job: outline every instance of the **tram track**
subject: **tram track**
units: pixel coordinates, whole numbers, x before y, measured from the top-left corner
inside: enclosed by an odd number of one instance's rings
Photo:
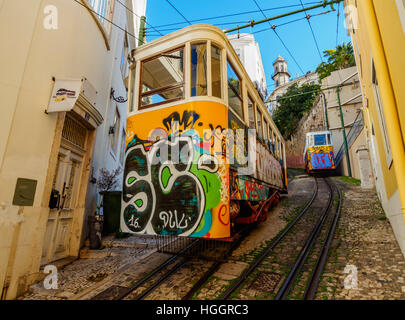
[[[155,276],[162,272],[180,258],[181,254],[185,252],[190,249],[197,244],[201,240],[196,239],[176,254],[165,261],[136,283],[121,294],[115,297],[114,300],[122,300],[129,295],[153,278]],[[185,265],[189,261],[188,257],[176,264],[173,268],[168,271],[161,277],[153,283],[153,285],[146,289],[133,300],[140,300],[144,298],[148,295],[157,287],[173,274],[176,271]]]
[[[329,189],[329,195],[327,205],[324,209],[321,215],[301,250],[298,256],[287,277],[279,290],[276,295],[275,300],[285,300],[288,296],[299,274],[302,270],[304,264],[307,259],[310,252],[313,248],[314,244],[318,237],[322,227],[327,219],[332,203],[333,195],[333,191],[332,187],[327,179],[324,180]],[[316,290],[316,288],[308,287],[310,291]],[[314,283],[310,281],[310,285],[314,285]]]
[[[310,199],[295,217],[268,246],[232,284],[227,289],[219,298],[225,300],[230,298],[234,292],[243,287],[248,278],[259,268],[262,262],[272,255],[272,251],[279,246],[297,225],[308,228],[309,224],[313,223],[310,235],[302,246],[299,255],[276,295],[276,299],[286,299],[294,286],[294,282],[299,278],[303,266],[310,252],[314,246],[315,240],[319,238],[319,234],[326,220],[333,219],[328,216],[333,198],[332,186],[324,178],[314,178],[315,182],[313,193]],[[183,253],[190,251],[199,244],[202,239],[196,239],[189,243],[176,253],[134,284],[113,297],[113,300],[141,300],[148,297],[154,299],[160,296],[165,289],[157,290],[161,285],[170,281],[170,286],[174,286],[181,274],[189,272],[187,268],[194,271],[192,262],[196,262],[207,267],[191,275],[190,279],[194,284],[186,292],[181,294],[178,298],[184,300],[191,300],[207,281],[231,255],[233,251],[237,248],[249,232],[245,230],[230,246],[219,261],[211,261],[191,256],[184,256]],[[332,241],[339,216],[341,204],[340,190],[336,186],[339,196],[339,203],[329,231],[322,244],[321,252],[317,260],[308,286],[305,290],[304,299],[313,299],[315,295],[317,286],[325,264],[329,248]],[[319,194],[320,188],[320,181],[325,181],[322,185],[327,185],[329,189],[329,195],[327,204],[323,206],[322,214],[318,216],[308,214],[317,202],[321,203],[322,198]],[[311,221],[315,219],[315,223],[300,222],[304,216],[309,216]]]
[[[225,300],[229,299],[234,292],[237,291],[248,278],[268,256],[273,249],[282,241],[291,230],[298,222],[308,210],[310,208],[318,194],[319,187],[318,186],[318,181],[315,177],[315,186],[314,191],[311,198],[301,210],[298,214],[276,238],[270,244],[250,265],[242,274],[241,276],[237,278],[220,297],[219,299]]]
[[[295,218],[283,231],[250,265],[227,289],[219,298],[225,300],[238,296],[237,292],[241,290],[250,282],[249,288],[255,280],[250,281],[254,275],[263,272],[269,274],[262,265],[266,261],[270,258],[275,255],[274,251],[277,247],[282,253],[284,251],[278,247],[281,242],[289,242],[285,239],[290,235],[293,228],[297,230],[299,223],[303,229],[303,225],[302,218],[307,213],[312,210],[308,210],[317,203],[325,202],[325,197],[320,197],[315,201],[318,196],[319,188],[319,183],[322,179],[328,190],[328,197],[326,204],[322,205],[322,212],[317,216],[309,234],[301,244],[294,244],[301,250],[292,263],[287,263],[289,270],[283,280],[283,282],[274,288],[273,297],[277,300],[287,299],[292,290],[302,275],[304,265],[312,271],[306,285],[302,299],[314,299],[319,281],[321,275],[327,259],[328,252],[334,236],[334,234],[341,210],[342,200],[340,190],[328,178],[315,178],[316,182],[316,187],[311,199]],[[320,249],[313,268],[308,266],[308,262],[310,253],[315,251],[315,242]],[[333,187],[337,190],[338,200],[338,205],[334,215],[330,212],[334,197]],[[293,243],[289,243],[290,247]],[[324,235],[322,238],[320,234]]]
[[[157,267],[133,285],[120,294],[115,296],[113,300],[142,300],[148,297],[164,283],[168,281],[173,276],[184,268],[193,261],[201,260],[205,265],[211,261],[187,256],[180,259],[185,252],[192,251],[193,247],[198,246],[202,239],[196,239]],[[211,265],[203,273],[194,284],[181,299],[184,300],[190,300],[206,281],[221,265],[239,245],[247,235],[251,229],[251,225],[240,231],[236,239],[223,255],[223,259],[211,262]],[[180,260],[175,266],[171,267],[179,258]],[[143,289],[140,293],[137,291]]]

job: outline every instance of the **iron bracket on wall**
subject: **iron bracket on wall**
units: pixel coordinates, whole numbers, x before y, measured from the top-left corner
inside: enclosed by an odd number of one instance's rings
[[[123,103],[127,102],[128,99],[125,99],[125,98],[121,96],[115,97],[115,91],[112,87],[111,89],[110,96],[112,99],[118,103]]]

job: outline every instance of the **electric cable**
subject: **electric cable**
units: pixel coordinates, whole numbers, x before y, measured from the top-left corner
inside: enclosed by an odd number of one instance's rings
[[[190,25],[192,24],[177,8],[168,0],[165,1],[168,2],[177,13],[183,17],[186,22]]]
[[[136,16],[141,19],[141,16],[140,16],[133,11],[133,10],[129,8],[119,0],[116,0],[117,2],[123,6],[130,12]],[[163,34],[153,26],[149,23],[148,23],[145,18],[145,23],[148,25],[162,36],[163,36]]]

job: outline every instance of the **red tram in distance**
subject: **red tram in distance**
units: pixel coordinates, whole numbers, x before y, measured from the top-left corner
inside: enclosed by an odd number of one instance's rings
[[[235,224],[252,223],[265,220],[270,206],[276,203],[280,193],[287,191],[285,144],[282,136],[272,120],[261,98],[225,34],[219,29],[211,25],[193,25],[164,36],[137,48],[132,53],[135,62],[130,66],[127,130],[121,221],[122,232],[153,235],[167,235],[213,239],[225,239],[233,236]]]

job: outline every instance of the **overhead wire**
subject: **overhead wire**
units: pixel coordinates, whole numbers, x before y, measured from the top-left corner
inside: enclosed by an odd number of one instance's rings
[[[312,93],[320,92],[342,87],[349,86],[353,86],[353,83],[348,83],[344,84],[340,83],[342,84],[334,85],[330,86],[302,93],[290,95],[288,96],[282,96],[277,99],[270,100],[265,101],[265,103],[271,102],[275,102],[280,100],[284,100],[290,98],[298,96],[306,95]]]
[[[338,4],[337,17],[337,23],[336,38],[336,47],[338,46],[338,42],[339,26],[340,10],[340,3]]]
[[[72,0],[74,1],[93,13],[102,18],[108,22],[112,25],[127,33],[127,34],[131,36],[137,40],[139,40],[138,37],[137,37],[128,31],[112,21],[108,19],[104,16],[100,14],[94,10],[89,7],[85,5],[81,2],[78,0]]]
[[[303,12],[305,13],[308,23],[308,24],[312,34],[316,47],[321,60],[323,63],[323,58],[321,54],[317,40],[311,24],[310,19],[311,16],[305,11]],[[303,9],[305,8],[303,3],[302,0],[299,0]]]
[[[136,16],[140,19],[141,19],[141,16],[140,16],[131,9],[124,4],[119,0],[115,0],[124,7],[130,12]],[[154,30],[162,36],[164,35],[152,25],[146,21],[146,20],[145,18],[145,23],[148,25]]]
[[[184,19],[189,25],[193,24],[177,9],[169,0],[166,0],[175,11],[184,18]]]
[[[224,18],[229,17],[241,15],[256,13],[260,12],[260,10],[255,10],[251,11],[246,11],[237,13],[218,16],[202,18],[190,20],[187,21],[191,22],[196,22],[205,21]],[[301,6],[299,5],[289,5],[287,6],[283,6],[270,8],[261,10],[266,11],[276,10],[294,7]],[[177,23],[173,23],[155,26],[155,28],[158,28],[172,26],[177,25],[184,24],[184,22],[175,22]],[[304,3],[308,5],[311,4],[318,4],[323,2],[321,1],[315,1],[306,3]]]
[[[233,25],[242,23],[246,23],[249,21],[233,21],[231,22],[217,23],[213,24],[217,26],[224,25]],[[162,32],[167,31],[172,31],[179,30],[179,28],[169,28],[165,29],[160,29],[158,30]],[[147,31],[148,33],[148,30]]]
[[[300,70],[301,70],[302,74],[304,74],[304,72],[300,65],[292,54],[291,52],[286,45],[279,35],[276,30],[276,26],[275,25],[271,25],[270,21],[268,22],[270,26],[270,27],[274,32],[284,47],[285,49],[289,54]],[[267,19],[267,17],[259,5],[256,0],[253,0],[257,7],[261,12],[265,19]]]

